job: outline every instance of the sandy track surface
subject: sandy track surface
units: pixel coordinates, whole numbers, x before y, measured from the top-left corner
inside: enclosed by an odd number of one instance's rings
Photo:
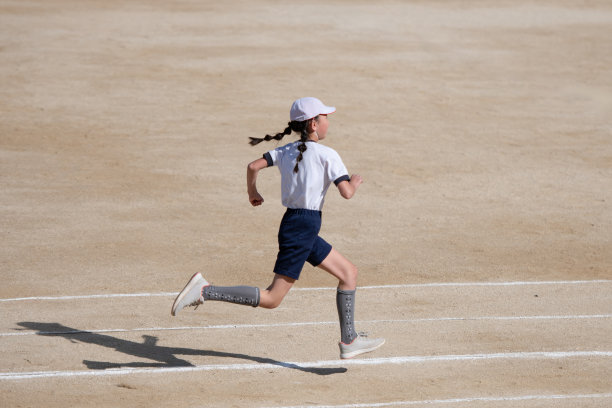
[[[612,233],[612,7],[605,1],[494,2],[490,1],[364,2],[332,1],[297,5],[272,1],[230,2],[0,1],[0,238],[0,271],[4,284],[0,286],[0,406],[302,406],[607,407],[612,403]],[[365,182],[355,198],[347,202],[330,190],[325,205],[322,235],[359,267],[358,328],[388,339],[383,349],[357,360],[338,361],[334,280],[309,265],[281,308],[271,311],[214,303],[171,319],[169,311],[173,296],[193,273],[200,270],[211,283],[268,286],[276,252],[276,231],[283,212],[279,197],[279,174],[274,169],[261,172],[258,183],[266,204],[256,209],[248,205],[244,176],[247,163],[277,145],[247,146],[247,138],[283,130],[292,100],[311,94],[336,107],[325,144],[339,151],[350,172],[362,174]]]

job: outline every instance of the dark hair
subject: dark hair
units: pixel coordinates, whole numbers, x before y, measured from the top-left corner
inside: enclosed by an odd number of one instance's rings
[[[278,133],[273,136],[267,135],[263,138],[258,138],[250,137],[249,145],[255,146],[263,141],[277,140],[281,140],[285,135],[289,135],[292,131],[297,133],[298,131],[300,134],[300,140],[302,143],[298,146],[299,154],[297,158],[296,164],[294,168],[294,173],[298,173],[298,164],[303,158],[303,154],[307,149],[306,142],[308,139],[307,127],[308,123],[312,120],[318,120],[318,117],[304,121],[293,121],[289,122],[287,128],[282,132]]]

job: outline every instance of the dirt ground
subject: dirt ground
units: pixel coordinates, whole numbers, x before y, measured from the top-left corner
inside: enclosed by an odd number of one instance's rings
[[[56,1],[0,0],[0,277],[0,405],[4,407],[133,406],[295,407],[299,406],[608,407],[612,405],[612,139],[612,2],[600,1],[316,1],[305,4],[277,1]],[[364,183],[353,200],[343,200],[332,187],[327,195],[321,235],[359,267],[357,327],[388,340],[382,349],[356,360],[338,361],[334,279],[308,265],[282,306],[272,311],[215,303],[169,317],[173,295],[198,271],[215,284],[268,286],[277,249],[276,232],[284,209],[280,202],[280,177],[276,168],[262,171],[257,182],[265,205],[252,209],[246,193],[246,164],[278,144],[247,145],[248,138],[284,130],[292,100],[313,95],[336,108],[325,144],[337,150],[351,173],[363,175]]]

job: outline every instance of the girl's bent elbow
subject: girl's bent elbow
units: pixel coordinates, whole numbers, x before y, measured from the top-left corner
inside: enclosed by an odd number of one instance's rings
[[[349,189],[343,188],[341,190],[340,188],[340,193],[343,198],[347,199],[347,200],[352,198],[354,195],[355,191],[353,189]]]
[[[250,162],[247,167],[247,171],[252,174],[258,173],[260,169],[256,162]]]

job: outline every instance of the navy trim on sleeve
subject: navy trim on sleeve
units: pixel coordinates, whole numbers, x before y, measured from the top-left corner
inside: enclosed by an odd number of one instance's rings
[[[334,183],[336,186],[343,181],[350,181],[350,177],[347,175],[343,175],[335,180]]]
[[[270,156],[269,152],[267,152],[263,154],[263,158],[266,160],[268,167],[273,166],[273,161],[271,155]]]

